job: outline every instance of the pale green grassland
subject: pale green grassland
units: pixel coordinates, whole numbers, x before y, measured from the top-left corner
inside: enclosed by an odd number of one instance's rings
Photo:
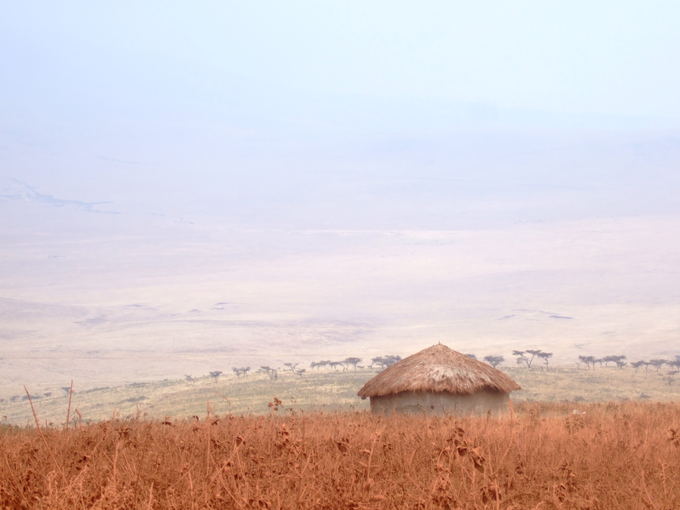
[[[149,418],[205,416],[207,412],[218,415],[270,412],[267,404],[276,397],[283,401],[283,413],[292,410],[317,411],[368,410],[368,401],[357,398],[356,393],[363,383],[377,373],[372,370],[310,372],[302,376],[282,373],[276,381],[256,373],[242,378],[224,375],[216,381],[206,376],[193,382],[182,380],[166,380],[148,383],[136,383],[123,386],[79,390],[76,384],[73,396],[71,416],[77,419],[79,412],[83,420],[97,420],[115,417],[126,418],[136,416]],[[551,370],[515,368],[502,368],[520,383],[523,389],[512,394],[513,401],[555,401],[596,402],[630,400],[680,401],[680,378],[670,379],[664,368],[660,372],[606,367],[599,367],[593,370],[560,367]],[[67,410],[67,396],[63,393],[34,399],[36,411],[42,423],[63,424]],[[5,399],[0,405],[0,417],[2,423],[23,425],[33,423],[29,401],[15,398],[14,402]]]

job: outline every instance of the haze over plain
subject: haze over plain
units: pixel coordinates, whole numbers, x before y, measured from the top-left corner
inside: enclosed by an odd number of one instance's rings
[[[188,6],[121,2],[105,7],[76,2],[58,6],[36,2],[10,6],[0,22],[0,56],[7,63],[0,98],[0,387],[13,392],[19,383],[57,384],[75,377],[82,386],[199,374],[236,365],[414,352],[440,340],[461,351],[508,354],[512,348],[536,347],[554,351],[557,363],[569,363],[582,353],[669,356],[680,353],[680,200],[680,107],[676,61],[678,8],[671,1],[645,6],[630,2],[546,6],[539,2],[485,2],[472,7],[435,2],[416,7],[407,3],[201,3]]]

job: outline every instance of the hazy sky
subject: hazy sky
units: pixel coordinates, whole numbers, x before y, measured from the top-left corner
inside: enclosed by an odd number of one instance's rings
[[[306,357],[326,347],[339,356],[381,354],[396,348],[403,355],[442,339],[461,349],[481,348],[509,354],[517,346],[555,349],[556,359],[573,360],[584,344],[655,356],[674,355],[678,337],[680,186],[680,3],[676,1],[328,1],[27,1],[5,2],[0,17],[0,256],[0,338],[18,359],[0,381],[0,388],[35,370],[32,352],[53,352],[41,362],[41,380],[63,383],[71,377],[136,378],[185,373],[183,350],[189,346],[271,357],[270,348]],[[112,363],[105,354],[118,346],[176,354],[172,370],[161,355],[152,371],[135,356]],[[81,376],[72,372],[73,352],[104,353],[97,366],[83,357]],[[199,370],[221,368],[207,350]]]
[[[13,2],[4,6],[0,24],[0,57],[4,69],[0,87],[0,177],[20,179],[60,198],[115,202],[121,210],[229,213],[259,206],[242,218],[266,215],[273,202],[308,203],[304,213],[291,216],[291,224],[324,204],[308,202],[314,193],[325,205],[366,196],[355,208],[380,207],[387,191],[419,208],[423,201],[465,197],[500,203],[499,191],[508,201],[525,201],[527,193],[575,186],[595,194],[608,187],[619,202],[631,202],[613,188],[645,186],[653,213],[669,201],[663,194],[677,185],[680,117],[680,69],[678,62],[680,7],[676,2],[526,2],[404,2],[390,1],[350,2]],[[224,193],[232,198],[232,208],[224,211]],[[382,215],[400,214],[389,204]]]
[[[357,95],[402,100],[427,98],[445,102],[476,102],[494,106],[571,113],[592,113],[663,117],[676,120],[680,117],[680,70],[677,66],[680,12],[677,2],[602,1],[598,2],[489,1],[475,2],[401,2],[392,0],[364,2],[110,2],[16,2],[4,7],[2,19],[3,97],[11,96],[13,105],[44,110],[44,115],[62,115],[66,108],[101,102],[104,113],[122,108],[127,115],[150,102],[149,109],[163,105],[188,113],[197,121],[225,100],[231,104],[239,92],[247,103],[263,93],[273,105],[299,101],[305,97]],[[136,113],[143,121],[149,110]]]

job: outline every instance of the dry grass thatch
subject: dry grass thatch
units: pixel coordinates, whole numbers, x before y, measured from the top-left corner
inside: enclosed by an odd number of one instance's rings
[[[406,392],[445,392],[461,395],[467,395],[482,391],[487,391],[508,393],[522,388],[504,373],[484,363],[457,352],[442,344],[437,344],[410,356],[389,367],[367,382],[358,393],[361,398],[383,396]]]

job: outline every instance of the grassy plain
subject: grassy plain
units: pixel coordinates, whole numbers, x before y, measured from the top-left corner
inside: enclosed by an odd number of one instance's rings
[[[61,428],[33,429],[0,427],[0,508],[47,510],[108,509],[376,509],[568,509],[591,510],[676,509],[680,490],[680,404],[672,403],[577,404],[576,415],[572,404],[546,404],[516,403],[515,412],[502,418],[443,418],[404,416],[377,417],[365,412],[331,413],[285,413],[270,407],[270,415],[218,418],[213,416],[179,421],[113,420],[87,425],[77,424],[69,430]]]
[[[0,217],[12,218],[0,232],[0,399],[25,384],[42,393],[74,379],[79,389],[204,374],[231,366],[256,366],[359,356],[365,360],[387,354],[409,355],[440,341],[458,351],[482,356],[501,354],[509,360],[514,349],[539,349],[553,351],[555,365],[571,364],[581,355],[626,354],[629,360],[675,357],[680,329],[679,277],[680,243],[672,243],[680,229],[680,217],[652,217],[507,224],[477,228],[467,223],[439,230],[415,228],[307,229],[250,228],[205,218],[195,224],[127,215],[101,215],[42,204],[0,200]]]
[[[282,400],[286,408],[307,411],[347,411],[368,409],[368,401],[357,398],[356,391],[377,372],[371,370],[308,372],[302,377],[283,372],[275,381],[257,373],[239,378],[226,374],[215,380],[209,377],[198,378],[193,383],[183,380],[168,380],[80,390],[76,382],[72,405],[85,420],[100,420],[118,416],[123,418],[135,416],[151,418],[203,416],[209,411],[214,414],[259,414],[268,412],[267,404],[274,396]],[[561,367],[547,370],[502,367],[506,372],[519,382],[524,390],[512,393],[513,401],[572,402],[644,401],[680,401],[680,379],[668,379],[666,369],[645,371],[628,368],[599,367],[593,370]],[[62,390],[47,397],[36,395],[33,401],[42,423],[62,424],[65,420],[67,397]],[[33,423],[30,407],[18,386],[16,395],[0,404],[0,415],[4,423],[24,425]]]

